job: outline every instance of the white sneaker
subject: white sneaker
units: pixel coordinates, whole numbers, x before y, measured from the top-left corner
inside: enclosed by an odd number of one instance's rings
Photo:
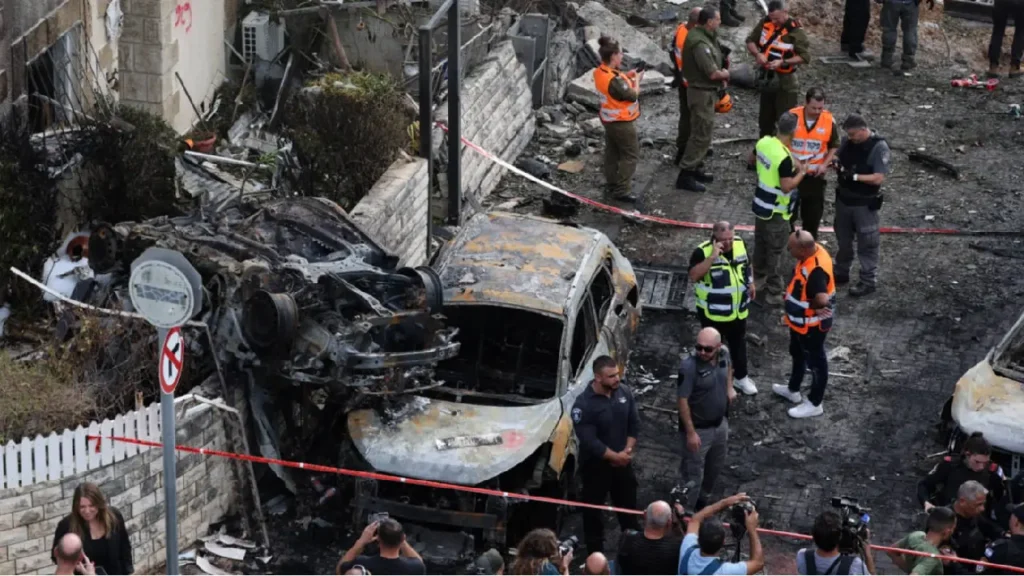
[[[789,416],[799,419],[819,416],[823,414],[823,405],[814,406],[809,400],[805,400],[800,404],[788,410]]]
[[[800,403],[803,399],[803,398],[800,392],[794,392],[790,391],[787,385],[775,384],[771,387],[774,393],[794,403]]]
[[[741,391],[743,393],[747,395],[755,395],[758,391],[754,382],[748,376],[738,380],[734,380],[734,387]]]

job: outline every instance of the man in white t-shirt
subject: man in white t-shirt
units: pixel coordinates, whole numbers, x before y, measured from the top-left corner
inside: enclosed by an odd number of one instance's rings
[[[729,575],[742,576],[754,574],[760,571],[764,565],[764,555],[757,531],[758,527],[758,515],[756,510],[747,512],[745,522],[750,544],[750,560],[743,562],[724,562],[718,557],[725,542],[726,530],[724,525],[717,515],[729,508],[748,499],[744,492],[725,499],[704,508],[694,515],[688,524],[687,531],[680,548],[680,561],[678,573],[682,575]]]

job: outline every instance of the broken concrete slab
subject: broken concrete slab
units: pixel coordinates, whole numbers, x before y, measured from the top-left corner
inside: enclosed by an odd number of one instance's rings
[[[657,70],[663,74],[668,75],[672,74],[672,67],[666,50],[662,48],[653,40],[645,34],[629,25],[626,20],[608,10],[601,2],[591,1],[582,5],[576,12],[584,25],[597,27],[601,33],[618,40],[624,51],[634,57],[642,59],[648,63],[649,67]]]
[[[566,100],[578,103],[595,110],[599,109],[600,98],[594,82],[594,68],[570,83],[566,91]],[[647,70],[639,86],[641,95],[665,93],[668,88],[665,76],[653,70]]]
[[[547,70],[545,80],[546,84],[544,96],[544,104],[553,104],[559,102],[564,98],[565,90],[575,75],[577,59],[576,55],[580,48],[581,43],[574,29],[555,33],[548,47]]]

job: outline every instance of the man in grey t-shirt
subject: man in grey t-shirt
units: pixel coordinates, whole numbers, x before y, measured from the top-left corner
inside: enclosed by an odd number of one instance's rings
[[[728,349],[722,346],[721,334],[715,328],[707,327],[698,333],[695,351],[683,359],[679,372],[677,393],[680,427],[684,442],[680,473],[683,483],[692,482],[701,488],[690,492],[686,506],[692,508],[708,501],[717,478],[724,466],[727,451],[728,431],[727,413],[729,405],[736,395],[733,385],[733,371]]]
[[[838,186],[835,207],[835,231],[839,246],[834,265],[835,281],[837,285],[848,283],[855,250],[860,262],[859,284],[850,288],[849,295],[855,297],[864,296],[875,291],[880,248],[879,212],[884,200],[881,187],[890,169],[891,152],[885,140],[870,130],[865,119],[860,115],[852,114],[842,123],[848,137],[840,146],[837,156]]]

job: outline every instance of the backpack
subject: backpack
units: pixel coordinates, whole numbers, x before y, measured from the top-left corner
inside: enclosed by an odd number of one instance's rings
[[[689,561],[692,554],[699,546],[695,545],[686,550],[681,558],[678,572],[681,574],[691,574],[688,572],[689,566]],[[716,558],[709,563],[702,571],[698,573],[701,576],[706,576],[714,574],[722,565],[722,561]]]
[[[855,557],[843,554],[835,559],[825,573],[827,575],[849,575]],[[806,572],[809,575],[817,575],[817,568],[814,555],[813,550],[809,549],[804,549],[803,554]]]

